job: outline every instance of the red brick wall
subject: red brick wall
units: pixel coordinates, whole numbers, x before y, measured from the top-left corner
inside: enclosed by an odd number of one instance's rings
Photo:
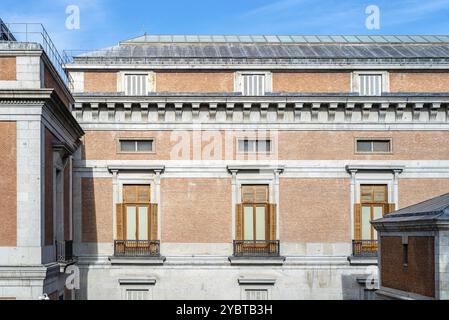
[[[103,242],[113,242],[113,212],[112,179],[104,178],[82,178],[82,242],[88,243]]]
[[[0,215],[0,247],[12,247],[16,246],[17,236],[17,182],[16,139],[16,122],[0,122],[0,134],[2,138],[0,141],[0,192],[1,196]]]
[[[161,214],[162,242],[199,243],[230,243],[232,240],[232,231],[231,183],[230,179],[162,179],[161,186]]]
[[[16,57],[0,57],[0,80],[15,80],[17,79],[16,68]]]
[[[346,242],[350,241],[350,208],[349,204],[350,184],[349,179],[306,179],[280,178],[280,237],[282,241],[291,242]]]
[[[84,92],[91,93],[96,93],[101,92],[112,93],[117,92],[117,72],[111,71],[88,71],[90,72],[85,72],[84,77]]]
[[[381,237],[381,279],[383,287],[391,288],[422,295],[430,297],[435,297],[435,275],[434,252],[434,237],[408,237],[408,266],[404,268],[403,261],[403,246],[401,237]]]

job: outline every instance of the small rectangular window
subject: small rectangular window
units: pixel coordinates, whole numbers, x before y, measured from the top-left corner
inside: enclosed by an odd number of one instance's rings
[[[382,75],[378,74],[364,74],[359,76],[359,94],[362,96],[381,96],[382,92],[382,88],[383,82]]]
[[[241,153],[270,153],[271,151],[272,144],[271,140],[265,139],[242,139],[238,141],[238,152]]]
[[[120,140],[119,141],[119,148],[120,152],[127,153],[148,153],[153,152],[154,144],[154,140],[150,139],[134,140],[122,139]]]
[[[356,152],[359,153],[391,153],[392,150],[391,145],[391,139],[377,139],[373,140],[367,139],[357,139],[356,144]]]
[[[129,96],[142,96],[147,95],[148,91],[148,85],[147,87],[148,79],[148,75],[144,74],[125,74],[125,94]]]
[[[126,300],[149,300],[150,296],[149,290],[143,290],[129,289],[127,290],[126,291]]]
[[[246,300],[268,300],[268,290],[266,289],[247,289],[245,290]]]
[[[261,74],[246,74],[242,75],[242,94],[245,96],[260,96],[264,95],[266,90],[265,85],[265,75]]]

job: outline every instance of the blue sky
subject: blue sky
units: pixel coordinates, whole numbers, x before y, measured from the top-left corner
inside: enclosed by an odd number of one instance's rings
[[[7,22],[40,22],[44,24],[59,50],[70,49],[87,50],[115,45],[121,40],[127,39],[147,33],[152,34],[449,34],[449,0],[342,0],[338,1],[322,0],[164,0],[0,0],[0,17]],[[368,5],[377,5],[380,9],[380,30],[368,30],[365,26],[366,15],[365,10]],[[80,30],[69,30],[64,27],[67,16],[65,12],[68,5],[77,5],[80,9]]]

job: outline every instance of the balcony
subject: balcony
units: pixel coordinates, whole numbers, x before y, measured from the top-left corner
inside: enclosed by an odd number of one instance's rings
[[[68,240],[64,241],[55,241],[56,251],[56,262],[64,264],[69,263],[73,261],[74,260],[73,253],[73,240]]]
[[[280,241],[276,240],[256,241],[240,240],[234,240],[233,251],[235,257],[280,257]]]
[[[141,257],[160,257],[160,241],[138,240],[114,240],[114,257],[125,257],[129,258],[130,257],[134,258]]]
[[[353,253],[353,257],[362,258],[377,258],[378,254],[378,241],[376,240],[354,240],[352,241]]]

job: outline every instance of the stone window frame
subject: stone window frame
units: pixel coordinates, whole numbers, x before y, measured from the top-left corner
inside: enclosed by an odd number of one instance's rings
[[[126,78],[125,76],[129,74],[138,75],[146,75],[147,77],[147,94],[150,93],[156,92],[156,73],[153,71],[147,70],[149,71],[141,70],[125,70],[123,71],[119,71],[117,75],[117,92],[121,93],[125,95],[126,95],[125,89],[126,87],[126,83],[125,85]]]

